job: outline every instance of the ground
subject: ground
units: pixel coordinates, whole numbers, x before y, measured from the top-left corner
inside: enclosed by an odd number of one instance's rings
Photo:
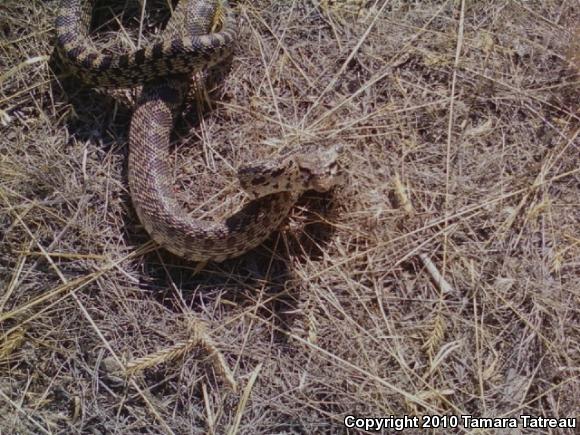
[[[54,25],[58,2],[4,0],[0,10],[0,433],[211,433],[272,434],[345,433],[344,417],[417,416],[433,415],[493,417],[576,417],[580,404],[580,328],[579,321],[580,275],[579,30],[580,5],[574,0],[388,1],[240,1],[233,4],[241,29],[230,71],[205,97],[206,105],[189,104],[174,136],[175,187],[190,212],[210,219],[224,217],[244,199],[235,181],[235,169],[248,161],[278,155],[283,147],[344,145],[344,183],[329,194],[308,194],[266,244],[237,259],[201,268],[153,246],[132,210],[126,175],[127,131],[136,90],[101,91],[85,87],[60,66],[54,52]],[[126,44],[138,42],[140,8],[129,7],[103,28],[104,38],[122,25]],[[143,30],[153,34],[160,14],[145,9]],[[540,429],[533,433],[559,433],[560,429]],[[461,424],[452,432],[473,432]],[[520,426],[509,433],[531,433]]]

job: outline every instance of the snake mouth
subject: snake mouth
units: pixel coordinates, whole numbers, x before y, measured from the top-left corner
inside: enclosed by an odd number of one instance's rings
[[[338,162],[335,161],[328,165],[324,174],[319,175],[314,177],[310,180],[310,188],[317,192],[326,192],[330,190],[338,185],[343,184],[344,180],[344,175],[341,170],[341,167]]]

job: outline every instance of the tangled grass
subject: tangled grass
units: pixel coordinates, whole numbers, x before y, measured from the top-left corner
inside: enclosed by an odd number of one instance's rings
[[[230,72],[203,105],[191,104],[175,132],[175,186],[190,212],[208,217],[229,213],[242,198],[232,177],[238,165],[302,143],[345,143],[347,183],[329,195],[308,195],[265,246],[234,260],[201,269],[152,246],[131,208],[125,173],[127,130],[135,90],[106,93],[84,88],[58,67],[53,51],[53,24],[57,2],[5,0],[0,7],[0,433],[345,433],[344,416],[441,415],[576,417],[579,404],[580,188],[578,3],[574,1],[371,1],[342,5],[341,1],[236,2],[242,32]],[[157,18],[153,12],[144,15],[145,23],[121,19],[122,27],[149,29]],[[130,30],[123,43],[136,43]]]

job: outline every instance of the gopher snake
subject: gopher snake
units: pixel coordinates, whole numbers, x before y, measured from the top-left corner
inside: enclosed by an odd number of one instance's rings
[[[226,1],[216,0],[181,1],[169,21],[163,41],[119,56],[103,54],[91,43],[88,30],[91,2],[78,0],[62,0],[56,23],[58,49],[65,63],[86,82],[98,86],[133,86],[146,81],[132,117],[129,136],[128,178],[133,204],[144,227],[157,243],[177,255],[195,261],[220,261],[238,256],[259,245],[279,226],[301,193],[307,190],[327,191],[338,181],[337,157],[341,146],[312,152],[295,152],[283,157],[250,167],[242,168],[238,174],[241,186],[253,199],[238,212],[223,220],[217,222],[194,219],[179,205],[172,187],[171,171],[167,162],[170,134],[176,117],[188,90],[189,77],[193,71],[217,64],[230,54],[236,35],[232,15]],[[209,33],[218,14],[221,28],[217,33]]]

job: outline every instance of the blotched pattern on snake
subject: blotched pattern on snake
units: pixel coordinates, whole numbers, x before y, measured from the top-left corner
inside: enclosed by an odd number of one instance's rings
[[[193,72],[216,65],[231,54],[236,37],[235,20],[227,2],[220,0],[179,1],[168,23],[161,42],[119,55],[104,54],[92,42],[88,33],[93,1],[63,0],[56,22],[58,50],[66,65],[85,82],[97,86],[127,86],[144,85],[132,117],[129,136],[128,180],[133,203],[140,220],[152,238],[160,245],[177,255],[195,261],[220,261],[241,255],[263,242],[283,221],[301,193],[307,190],[327,191],[339,180],[339,166],[337,162],[342,146],[336,146],[323,150],[296,151],[282,157],[241,169],[238,174],[241,186],[252,199],[239,211],[220,221],[206,221],[192,218],[178,202],[173,191],[171,169],[167,163],[172,129],[187,92]]]

